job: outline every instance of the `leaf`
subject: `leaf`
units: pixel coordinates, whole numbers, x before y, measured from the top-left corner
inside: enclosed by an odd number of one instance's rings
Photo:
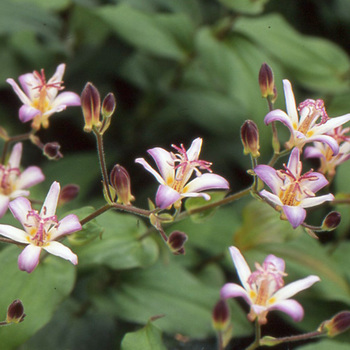
[[[126,334],[121,344],[121,350],[162,350],[166,350],[162,340],[161,332],[150,320],[146,325],[146,326],[139,330],[135,332],[129,333]]]
[[[214,334],[211,325],[211,316],[212,310],[219,297],[219,288],[202,283],[190,273],[176,264],[176,260],[172,260],[170,264],[165,265],[159,262],[146,270],[134,270],[122,274],[120,284],[118,288],[110,291],[110,300],[108,304],[115,308],[115,314],[125,320],[143,324],[152,316],[164,314],[165,316],[157,320],[157,325],[164,331],[173,334],[179,333],[185,336],[200,338]],[[250,332],[250,325],[240,307],[233,301],[235,307],[233,323],[237,334],[244,335]]]
[[[264,9],[265,4],[270,0],[219,0],[223,5],[227,7],[240,13],[251,14],[257,14],[261,13]]]
[[[290,70],[294,75],[304,86],[324,93],[329,92],[338,92],[346,90],[348,85],[346,74],[350,67],[349,59],[346,54],[342,49],[331,42],[326,40],[302,35],[295,31],[280,15],[273,14],[255,18],[250,18],[240,17],[235,24],[234,30],[245,35],[263,50],[280,62],[280,64]]]
[[[195,209],[205,206],[218,201],[224,198],[227,192],[225,191],[220,191],[216,192],[206,192],[212,197],[208,200],[203,199],[205,198],[200,197],[190,198],[186,199],[185,203],[185,207],[186,211],[190,212]],[[200,212],[194,214],[190,214],[191,219],[196,223],[201,223],[205,221],[215,213],[218,208],[219,207],[215,207],[210,209]]]
[[[75,248],[75,251],[79,257],[79,266],[89,266],[99,264],[107,266],[114,269],[128,269],[136,267],[143,267],[151,265],[158,259],[158,246],[152,237],[139,238],[147,231],[145,225],[137,218],[130,215],[117,213],[109,211],[96,218],[96,223],[105,229],[100,239],[96,239],[89,244]]]
[[[1,291],[0,296],[1,317],[5,318],[7,306],[15,299],[19,299],[23,302],[26,315],[27,315],[22,323],[0,328],[1,350],[14,349],[28,339],[49,321],[57,307],[67,295],[69,295],[73,287],[75,280],[76,267],[67,261],[51,255],[46,256],[40,263],[36,269],[30,274],[19,270],[17,263],[17,257],[21,250],[14,246],[10,246],[0,252],[0,263],[7,268],[1,269],[0,276],[0,287]]]
[[[52,10],[55,11],[61,11],[68,7],[70,5],[71,1],[72,0],[15,0],[16,3],[30,3],[39,7]]]
[[[151,54],[177,60],[182,60],[184,57],[184,52],[177,42],[176,39],[167,28],[167,22],[162,20],[161,24],[157,19],[157,14],[151,14],[145,13],[123,4],[115,6],[109,5],[101,7],[97,10],[97,14],[110,25],[113,31],[136,48],[144,50]],[[169,14],[168,17],[170,20],[174,18],[174,15]],[[160,15],[164,19],[165,15]],[[181,18],[179,23],[183,23]],[[172,26],[175,24],[169,22]]]
[[[298,347],[299,350],[314,350],[317,345],[317,350],[330,350],[328,349],[337,350],[348,350],[349,348],[349,344],[347,344],[331,340],[322,340],[316,343],[305,345]]]

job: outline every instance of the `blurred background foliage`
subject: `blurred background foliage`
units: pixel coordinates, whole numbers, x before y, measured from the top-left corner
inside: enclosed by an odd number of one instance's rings
[[[18,121],[19,101],[5,80],[44,67],[48,78],[59,63],[66,62],[65,87],[80,94],[87,80],[93,82],[103,95],[113,91],[118,101],[117,112],[105,137],[105,149],[109,168],[118,163],[128,168],[137,205],[146,208],[148,196],[153,200],[156,187],[154,179],[133,161],[137,157],[146,157],[146,150],[157,145],[169,149],[171,144],[184,144],[187,148],[195,137],[204,137],[202,158],[214,162],[213,170],[229,180],[233,191],[249,186],[251,179],[245,172],[250,167],[249,159],[243,156],[238,130],[245,119],[253,119],[260,128],[262,163],[271,157],[271,131],[262,123],[268,107],[261,97],[257,79],[261,63],[266,62],[273,68],[278,92],[276,107],[285,109],[281,79],[287,78],[292,82],[297,102],[309,98],[324,98],[330,117],[350,112],[350,29],[350,2],[346,0],[1,0],[0,5],[0,124],[12,135],[28,131],[30,127]],[[228,245],[236,244],[252,264],[270,253],[286,259],[290,281],[312,273],[321,276],[322,282],[297,298],[305,305],[306,317],[302,323],[292,326],[288,320],[271,314],[271,327],[265,327],[264,332],[281,335],[314,330],[322,321],[350,305],[348,259],[350,247],[347,241],[328,252],[337,242],[335,238],[347,238],[349,226],[348,207],[339,207],[344,219],[339,231],[325,237],[323,246],[300,229],[292,230],[288,223],[279,221],[277,213],[259,203],[245,199],[221,209],[206,219],[184,220],[169,227],[169,232],[175,229],[184,230],[189,236],[185,256],[172,256],[154,233],[142,239],[148,223],[127,215],[107,213],[85,227],[84,231],[68,240],[79,256],[78,269],[53,257],[48,258],[29,276],[17,270],[15,247],[4,248],[0,253],[0,261],[5,266],[1,272],[0,311],[15,298],[22,298],[28,316],[22,324],[0,329],[2,349],[142,349],[215,349],[215,336],[211,326],[211,312],[224,282],[235,278],[234,269],[227,253]],[[42,198],[51,182],[57,179],[61,184],[76,183],[82,187],[78,199],[61,209],[61,213],[88,205],[97,207],[103,203],[94,137],[83,132],[83,118],[79,108],[71,108],[50,118],[50,128],[39,132],[42,142],[58,141],[65,157],[57,162],[48,162],[36,148],[28,145],[23,158],[23,165],[41,164],[48,180],[32,192],[33,198]],[[233,332],[236,339],[228,348],[240,349],[248,344],[252,329],[245,316],[245,307],[232,301]],[[348,177],[349,165],[343,165],[332,189],[344,192],[350,192]],[[327,342],[327,348],[342,349],[348,346],[349,336]],[[94,209],[86,206],[77,212],[82,219]],[[326,210],[310,216],[318,225]],[[8,213],[1,221],[14,223]],[[159,314],[166,315],[152,322],[148,319]],[[287,131],[281,126],[280,133],[287,140]],[[287,348],[303,348],[299,343]]]

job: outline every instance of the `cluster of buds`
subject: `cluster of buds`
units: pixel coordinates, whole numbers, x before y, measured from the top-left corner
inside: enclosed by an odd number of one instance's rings
[[[94,130],[100,134],[103,134],[108,128],[110,124],[112,116],[115,110],[116,106],[116,101],[115,97],[113,93],[108,93],[105,97],[103,101],[101,107],[101,99],[100,94],[96,87],[92,83],[88,82],[85,86],[82,92],[81,97],[81,105],[85,121],[84,131],[89,133]]]

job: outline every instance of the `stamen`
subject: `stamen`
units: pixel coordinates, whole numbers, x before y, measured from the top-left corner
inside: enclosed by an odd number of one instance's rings
[[[46,80],[44,69],[41,69],[41,73],[37,72],[39,71],[34,71],[33,74],[37,79],[38,81],[39,79],[40,84],[32,88],[34,89],[38,89],[40,93],[43,89],[50,88],[55,88],[59,90],[63,90],[64,88],[65,87],[61,86],[63,83],[63,81],[56,81],[51,83],[47,83]]]

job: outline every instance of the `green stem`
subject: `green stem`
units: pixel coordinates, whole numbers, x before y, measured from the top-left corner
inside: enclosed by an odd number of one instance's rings
[[[255,339],[253,343],[245,349],[248,350],[253,350],[259,347],[260,343],[261,335],[261,328],[259,323],[256,319],[255,324]]]
[[[268,165],[272,167],[273,167],[275,163],[276,163],[279,158],[289,154],[292,151],[290,150],[285,150],[281,152],[275,152],[273,156],[269,162]]]
[[[277,345],[283,343],[307,340],[325,335],[325,333],[320,331],[314,331],[312,332],[305,333],[303,334],[290,336],[278,338],[269,338],[265,340],[265,338],[261,338],[260,346],[265,346],[263,345],[272,346]]]
[[[218,331],[217,333],[218,339],[218,350],[224,350],[223,339],[223,333],[222,331]]]
[[[17,142],[26,140],[30,138],[30,137],[33,133],[33,131],[31,131],[31,132],[15,136],[11,137],[8,138],[4,143],[0,164],[4,164],[6,159],[7,151],[8,153],[8,148],[11,142]]]

